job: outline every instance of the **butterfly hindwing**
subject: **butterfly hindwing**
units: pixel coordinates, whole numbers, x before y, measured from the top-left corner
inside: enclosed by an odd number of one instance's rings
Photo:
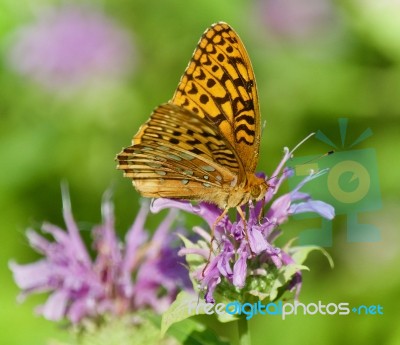
[[[218,127],[221,133],[234,149],[247,172],[254,172],[257,164],[260,140],[260,117],[256,84],[255,78],[249,57],[241,40],[231,27],[225,23],[218,23],[208,28],[201,38],[190,62],[180,82],[171,102],[187,109],[207,120],[214,126]]]
[[[190,111],[172,104],[164,104],[155,109],[150,118],[139,130],[133,140],[133,145],[123,150],[117,157],[119,163],[118,168],[125,171],[125,176],[130,177],[141,194],[148,197],[160,197],[198,199],[200,194],[204,200],[203,193],[220,193],[224,185],[236,183],[239,175],[243,175],[243,167],[234,150],[219,132],[218,128],[213,128],[208,122],[194,114]]]

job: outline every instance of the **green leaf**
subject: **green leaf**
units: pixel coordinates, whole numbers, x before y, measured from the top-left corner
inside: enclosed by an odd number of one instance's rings
[[[189,313],[189,306],[196,305],[198,298],[193,294],[189,293],[185,291],[181,291],[177,296],[174,302],[170,306],[167,311],[163,313],[161,324],[161,335],[164,336],[167,330],[174,324],[195,315],[195,314]]]
[[[328,252],[324,249],[322,247],[310,245],[308,246],[302,246],[294,247],[290,248],[290,254],[293,259],[297,264],[301,264],[306,260],[308,256],[311,251],[320,251],[327,259],[332,269],[334,267],[334,263],[332,258]]]
[[[164,337],[166,333],[180,341],[182,343],[194,345],[213,344],[229,344],[224,342],[203,324],[190,318],[196,315],[202,315],[207,314],[204,301],[199,301],[196,295],[183,291],[178,294],[178,295],[175,301],[171,305],[167,311],[163,314],[161,324],[161,337]]]
[[[190,268],[192,270],[196,269],[199,265],[203,264],[205,261],[204,257],[201,256],[197,254],[187,254],[186,256],[185,254],[186,261]],[[202,249],[199,245],[195,244],[184,236],[180,234],[178,234],[178,235],[183,242],[186,249]]]
[[[269,297],[271,301],[275,300],[279,293],[279,289],[288,283],[292,278],[294,274],[300,270],[309,270],[307,266],[296,264],[289,264],[291,265],[284,266],[280,269],[277,277],[274,281],[272,285]]]
[[[116,317],[109,315],[105,316],[99,323],[89,320],[75,329],[70,329],[74,339],[67,343],[61,343],[54,340],[47,345],[129,345],[138,344],[161,345],[178,345],[177,341],[169,335],[160,339],[159,327],[155,321],[160,317],[151,313],[144,311],[120,317]]]
[[[228,345],[229,343],[218,336],[209,328],[208,328],[203,324],[193,318],[187,319],[172,326],[167,334],[174,337],[176,339],[182,344],[199,345]]]
[[[226,323],[234,321],[237,321],[241,315],[231,314],[224,312],[225,313],[217,314],[216,314],[218,321],[222,323]]]

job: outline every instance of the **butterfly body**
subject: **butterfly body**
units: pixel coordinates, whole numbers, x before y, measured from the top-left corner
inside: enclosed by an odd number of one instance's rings
[[[236,33],[225,23],[217,23],[206,30],[201,39],[171,101],[156,108],[146,123],[142,125],[132,141],[132,146],[125,148],[117,157],[119,169],[124,170],[125,176],[131,178],[134,186],[144,197],[181,199],[210,202],[224,210],[244,205],[251,200],[260,200],[269,188],[265,180],[256,176],[255,171],[258,160],[260,137],[260,118],[255,78],[247,52]]]
[[[162,183],[160,185],[155,191],[153,186],[147,187],[139,181],[132,182],[133,184],[138,191],[145,197],[154,198],[161,198],[182,199],[208,202],[216,205],[221,209],[228,209],[238,207],[248,203],[251,200],[259,200],[264,196],[268,186],[264,180],[253,175],[256,180],[252,184],[242,185],[241,186],[235,185],[235,181],[220,188],[216,191],[211,190],[203,191],[195,190],[197,189],[183,186],[180,187],[180,192],[175,192],[172,194],[167,190],[163,190]]]

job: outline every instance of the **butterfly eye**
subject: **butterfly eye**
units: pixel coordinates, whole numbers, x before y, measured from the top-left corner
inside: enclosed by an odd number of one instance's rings
[[[260,185],[254,185],[253,187],[252,185],[251,192],[251,196],[256,199],[258,198],[261,192],[261,188]]]

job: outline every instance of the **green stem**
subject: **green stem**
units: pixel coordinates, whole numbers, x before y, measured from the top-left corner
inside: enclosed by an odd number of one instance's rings
[[[251,345],[251,341],[249,329],[248,325],[248,321],[245,316],[241,316],[238,321],[239,344],[240,345]]]

